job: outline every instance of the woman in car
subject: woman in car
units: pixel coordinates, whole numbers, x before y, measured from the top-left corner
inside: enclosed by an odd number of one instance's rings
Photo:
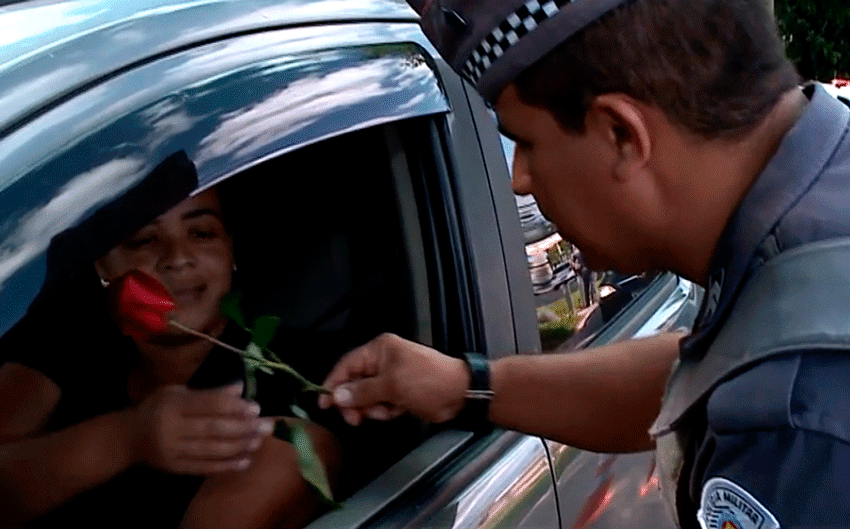
[[[321,502],[300,476],[293,446],[272,436],[273,419],[261,417],[259,404],[242,399],[242,382],[211,389],[192,389],[211,385],[200,378],[229,369],[223,380],[239,379],[241,364],[208,342],[173,329],[145,339],[123,337],[109,318],[105,292],[93,274],[86,274],[83,290],[69,289],[42,330],[31,326],[16,343],[11,360],[0,367],[0,527],[17,524],[27,527],[52,527],[78,522],[87,527],[303,527],[318,511]],[[215,189],[183,200],[100,257],[90,268],[106,286],[133,269],[143,271],[165,284],[177,303],[172,318],[191,328],[221,338],[228,326],[219,309],[220,299],[231,290],[234,267],[233,246]],[[327,429],[308,422],[314,446],[328,469],[332,484],[340,463],[340,445]]]

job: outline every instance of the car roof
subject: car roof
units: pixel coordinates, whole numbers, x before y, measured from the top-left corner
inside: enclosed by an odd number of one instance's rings
[[[98,0],[34,0],[0,6],[0,112],[0,138],[15,128],[20,122],[41,108],[135,65],[190,46],[231,36],[275,28],[357,22],[414,22],[418,17],[405,0],[139,0],[133,2]]]

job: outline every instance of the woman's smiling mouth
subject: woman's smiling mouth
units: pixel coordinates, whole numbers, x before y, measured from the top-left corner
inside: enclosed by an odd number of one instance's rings
[[[170,289],[172,295],[179,308],[185,305],[194,303],[200,300],[206,290],[206,284],[196,286],[184,287],[174,289]]]

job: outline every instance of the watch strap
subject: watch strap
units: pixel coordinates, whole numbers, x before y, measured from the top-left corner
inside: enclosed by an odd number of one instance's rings
[[[490,364],[486,357],[479,353],[463,353],[462,358],[465,362],[470,374],[470,385],[465,395],[465,405],[458,417],[459,426],[465,429],[476,430],[484,429],[490,425],[488,418],[489,404],[494,394],[490,385]]]

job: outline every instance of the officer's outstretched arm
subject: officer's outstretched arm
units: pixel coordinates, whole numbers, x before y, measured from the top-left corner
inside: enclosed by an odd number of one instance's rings
[[[647,432],[659,410],[667,377],[678,354],[681,334],[667,334],[578,352],[504,358],[491,362],[491,383],[495,394],[490,405],[489,418],[496,425],[550,438],[573,446],[600,452],[624,452],[651,449],[653,444]],[[349,424],[359,424],[364,418],[387,419],[408,413],[430,422],[444,422],[457,416],[464,404],[464,396],[469,384],[469,374],[463,361],[393,335],[383,335],[344,356],[325,380],[325,385],[334,389],[334,395],[320,397],[321,407],[337,406]]]
[[[608,346],[570,353],[512,357],[498,360],[492,364],[492,385],[495,395],[490,407],[490,417],[493,422],[503,427],[543,436],[573,446],[599,452],[626,452],[653,449],[655,444],[647,432],[659,412],[666,382],[678,353],[682,334],[665,334],[649,338],[626,341]]]

